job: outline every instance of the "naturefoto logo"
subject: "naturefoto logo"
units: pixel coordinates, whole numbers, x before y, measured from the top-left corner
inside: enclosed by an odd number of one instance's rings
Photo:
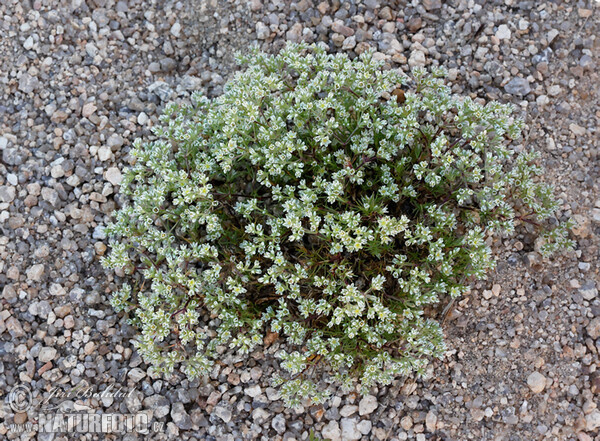
[[[110,396],[114,398],[123,398],[132,393],[119,388],[109,388],[99,393],[94,393],[91,388],[78,388],[68,391],[63,391],[55,388],[50,391],[50,395],[36,405],[32,392],[26,385],[18,385],[13,387],[7,396],[7,401],[10,408],[15,414],[14,423],[8,425],[11,431],[17,433],[31,432],[46,433],[137,433],[146,434],[151,432],[161,432],[163,428],[163,422],[150,422],[151,415],[145,412],[133,414],[109,413],[100,413],[88,406],[79,406],[84,411],[78,412],[50,412],[50,410],[58,410],[62,406],[49,404],[50,398],[61,398],[70,399],[74,397],[83,398],[98,398]],[[34,407],[39,407],[39,412],[35,411]],[[16,421],[25,421],[20,423]]]
[[[31,391],[27,386],[23,385],[17,385],[11,389],[8,397],[8,401],[11,408],[15,413],[19,413],[26,412],[32,405],[32,395]]]

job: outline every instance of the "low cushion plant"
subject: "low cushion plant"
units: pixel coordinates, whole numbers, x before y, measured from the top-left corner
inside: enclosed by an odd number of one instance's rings
[[[424,373],[428,359],[445,354],[441,325],[424,313],[426,307],[463,294],[472,280],[483,277],[494,265],[489,236],[514,234],[517,225],[547,226],[541,234],[543,255],[570,244],[565,223],[556,223],[557,204],[549,187],[536,179],[542,171],[532,150],[513,148],[523,122],[512,117],[513,107],[493,102],[482,105],[467,97],[452,96],[441,68],[414,69],[410,77],[397,70],[384,70],[368,51],[352,61],[344,54],[331,55],[319,46],[289,45],[276,56],[255,52],[241,60],[248,67],[228,82],[221,97],[210,100],[195,92],[192,105],[167,105],[155,133],[159,139],[145,144],[136,140],[120,191],[130,199],[116,214],[116,222],[107,228],[113,238],[111,254],[103,261],[108,268],[121,268],[132,276],[112,298],[114,308],[127,311],[141,331],[137,344],[140,354],[162,374],[180,368],[191,378],[207,374],[226,346],[247,353],[262,345],[266,334],[279,335],[279,373],[274,380],[287,404],[293,406],[308,398],[317,404],[327,398],[329,388],[313,379],[350,386],[358,379],[363,393],[376,384],[388,384],[398,376]]]

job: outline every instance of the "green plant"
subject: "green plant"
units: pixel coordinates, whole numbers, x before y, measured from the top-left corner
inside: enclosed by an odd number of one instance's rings
[[[121,267],[138,278],[138,289],[126,284],[111,298],[114,308],[133,312],[133,322],[142,328],[137,350],[161,373],[170,373],[179,363],[190,378],[207,373],[225,345],[246,353],[261,344],[267,328],[286,339],[279,354],[282,374],[274,380],[288,405],[296,405],[305,397],[321,403],[327,396],[327,388],[310,380],[312,372],[329,372],[329,378],[349,388],[358,377],[364,393],[375,383],[386,384],[399,375],[423,372],[429,357],[441,357],[445,349],[440,324],[424,315],[424,306],[437,303],[442,296],[459,297],[473,278],[481,278],[494,264],[487,236],[512,233],[519,222],[536,226],[552,218],[557,208],[549,187],[535,179],[543,170],[535,164],[536,154],[530,150],[517,155],[508,145],[519,136],[522,121],[511,118],[512,106],[491,102],[483,106],[469,99],[453,96],[443,80],[444,69],[413,69],[411,79],[396,71],[384,71],[368,52],[353,61],[344,55],[330,55],[318,46],[290,45],[274,57],[256,52],[241,60],[249,66],[226,85],[223,95],[213,101],[194,93],[192,105],[168,105],[161,119],[164,125],[154,130],[160,139],[143,145],[138,139],[131,153],[136,162],[126,173],[121,189],[132,201],[116,213],[116,222],[107,229],[114,238],[111,255],[103,261],[108,268]],[[565,223],[543,232],[543,254],[569,244]]]

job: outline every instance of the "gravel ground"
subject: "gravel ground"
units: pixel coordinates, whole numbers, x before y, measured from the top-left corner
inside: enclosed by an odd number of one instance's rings
[[[133,392],[126,398],[75,398],[54,400],[63,411],[144,412],[165,425],[157,433],[118,435],[107,439],[292,440],[579,440],[600,439],[600,411],[597,406],[600,389],[600,307],[599,290],[600,200],[599,89],[600,5],[595,1],[435,0],[386,2],[375,0],[330,1],[192,0],[171,1],[111,0],[0,0],[0,303],[0,390],[3,396],[16,384],[27,384],[39,405],[56,385],[64,390],[84,385],[98,392],[119,384]],[[196,88],[215,96],[235,70],[232,53],[257,43],[266,51],[276,51],[287,41],[323,41],[334,50],[354,55],[373,47],[390,68],[446,65],[456,93],[513,103],[526,118],[525,142],[541,152],[549,181],[563,201],[562,213],[579,221],[572,233],[578,244],[575,252],[546,262],[535,252],[535,237],[527,233],[495,243],[499,254],[498,271],[476,286],[449,312],[444,325],[450,350],[446,359],[432,363],[430,380],[403,379],[362,399],[356,393],[338,394],[324,406],[287,411],[269,384],[277,342],[245,361],[229,353],[205,381],[152,378],[130,342],[135,333],[106,303],[116,278],[105,273],[98,260],[107,251],[103,229],[120,200],[116,194],[132,140],[140,136],[148,138],[162,108],[169,100],[186,100]],[[17,414],[6,405],[0,411],[0,439],[96,439],[95,435],[16,433],[9,424],[35,421],[37,408]]]

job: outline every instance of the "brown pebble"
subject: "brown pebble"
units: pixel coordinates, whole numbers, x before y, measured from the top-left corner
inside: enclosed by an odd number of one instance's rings
[[[17,424],[23,424],[27,421],[28,417],[27,413],[21,412],[23,413],[16,413],[14,417],[14,423]]]
[[[37,372],[40,376],[47,371],[52,368],[53,365],[51,361],[45,363]]]

